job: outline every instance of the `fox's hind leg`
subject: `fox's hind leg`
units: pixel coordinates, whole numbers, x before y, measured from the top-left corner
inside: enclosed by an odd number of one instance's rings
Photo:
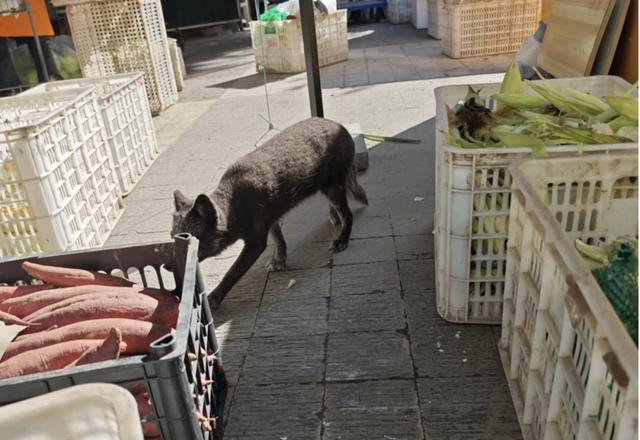
[[[334,252],[341,252],[347,248],[351,232],[353,219],[353,215],[348,205],[347,199],[346,186],[343,184],[336,184],[326,188],[322,191],[328,198],[332,208],[338,216],[341,224],[341,230],[339,236],[333,243],[332,248]]]
[[[270,227],[269,233],[275,244],[275,249],[271,260],[267,263],[266,268],[269,271],[277,272],[286,269],[287,252],[287,248],[282,231],[277,221]]]

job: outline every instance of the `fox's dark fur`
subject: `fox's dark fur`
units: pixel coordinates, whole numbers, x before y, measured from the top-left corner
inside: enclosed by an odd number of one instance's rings
[[[208,298],[213,307],[217,307],[229,291],[254,263],[266,248],[268,234],[276,243],[275,251],[267,268],[274,271],[285,269],[287,256],[285,239],[277,222],[285,213],[308,197],[320,191],[329,199],[331,222],[341,225],[341,232],[332,245],[334,252],[340,252],[348,246],[353,217],[347,201],[348,192],[361,203],[367,204],[367,194],[357,182],[354,161],[354,143],[351,136],[343,126],[325,119],[312,118],[289,127],[254,151],[241,158],[227,169],[216,188],[211,194],[201,194],[193,201],[177,190],[174,194],[175,206],[172,234],[187,232],[199,239],[199,261],[216,255],[241,238],[245,244],[239,256],[222,280]]]

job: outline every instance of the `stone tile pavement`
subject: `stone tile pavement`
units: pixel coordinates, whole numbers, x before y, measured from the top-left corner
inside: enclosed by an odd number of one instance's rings
[[[299,439],[517,439],[521,436],[497,352],[498,327],[448,324],[436,314],[433,245],[434,183],[434,88],[443,84],[499,81],[501,76],[484,73],[502,71],[509,57],[452,61],[438,53],[438,43],[412,28],[381,23],[356,26],[350,30],[350,61],[322,69],[326,116],[346,124],[357,123],[366,132],[420,139],[420,144],[369,143],[370,169],[358,178],[371,199],[368,207],[354,205],[354,230],[348,250],[334,256],[327,248],[335,231],[328,221],[328,203],[319,195],[308,200],[281,220],[289,248],[289,270],[268,274],[263,267],[269,256],[268,250],[229,295],[215,316],[225,366],[231,385],[227,402],[226,439]],[[128,208],[108,244],[134,243],[168,239],[173,189],[178,188],[191,195],[213,188],[224,169],[239,156],[251,150],[267,128],[260,115],[266,115],[264,90],[255,72],[247,33],[237,33],[221,37],[186,40],[185,56],[190,74],[179,103],[154,120],[162,154],[126,201]],[[309,114],[305,75],[270,76],[269,90],[273,120],[277,128],[286,127]],[[213,288],[240,250],[240,243],[202,265],[208,287]]]

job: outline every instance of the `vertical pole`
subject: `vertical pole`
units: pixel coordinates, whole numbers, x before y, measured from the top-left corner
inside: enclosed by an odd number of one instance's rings
[[[42,70],[44,81],[47,82],[49,81],[49,77],[40,42],[37,32],[35,23],[33,17],[30,2],[29,0],[24,0],[32,31],[35,41],[38,55]]]
[[[313,0],[300,0],[300,17],[302,28],[307,78],[311,112],[312,116],[324,117],[322,98],[319,63],[317,45],[314,13]]]

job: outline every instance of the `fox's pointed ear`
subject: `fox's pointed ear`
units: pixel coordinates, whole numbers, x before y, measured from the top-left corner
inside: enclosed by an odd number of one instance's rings
[[[176,211],[180,211],[188,207],[192,204],[192,201],[187,197],[179,190],[175,190],[174,193],[174,204]]]
[[[204,194],[200,194],[196,199],[190,212],[190,214],[196,215],[209,223],[216,223],[217,217],[216,209],[213,203],[209,197]]]

